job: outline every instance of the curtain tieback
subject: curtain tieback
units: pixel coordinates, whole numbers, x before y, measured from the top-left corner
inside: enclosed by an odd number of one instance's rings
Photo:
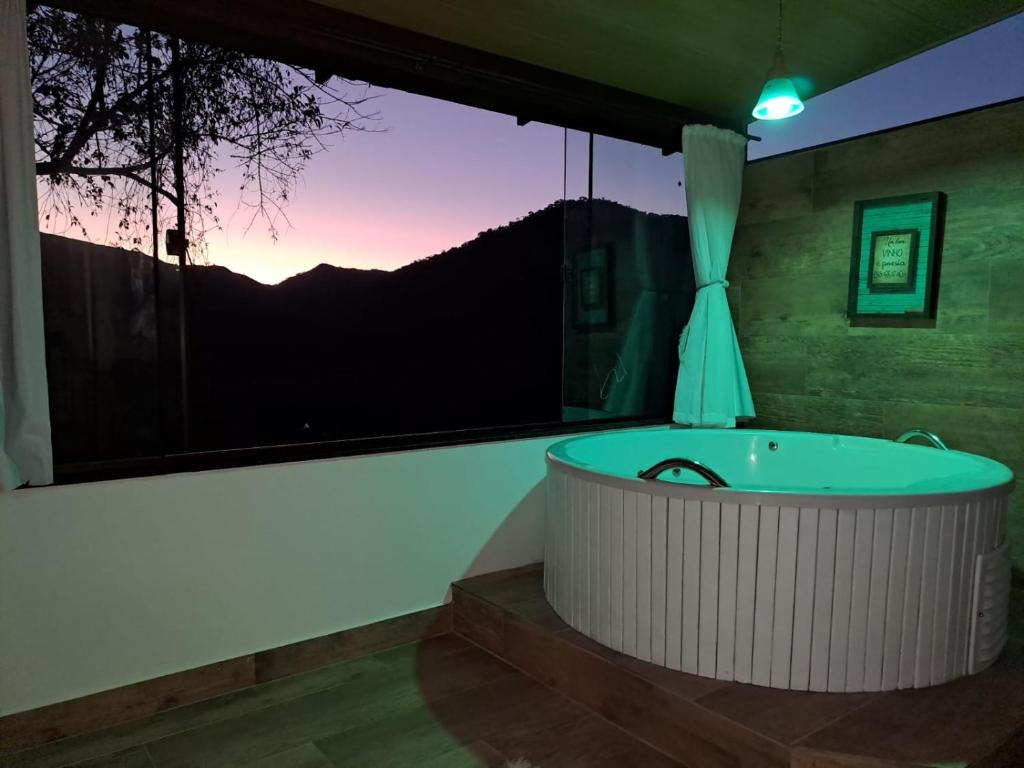
[[[698,286],[698,290],[702,290],[714,286],[720,286],[724,289],[730,286],[729,280],[723,279],[709,282]]]

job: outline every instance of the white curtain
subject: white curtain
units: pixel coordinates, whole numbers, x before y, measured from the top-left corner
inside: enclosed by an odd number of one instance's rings
[[[33,111],[25,33],[26,17],[25,0],[0,0],[0,492],[25,484],[40,485],[52,482],[52,459],[43,324],[42,294],[33,135]]]
[[[679,349],[680,362],[672,419],[679,424],[714,427],[735,427],[737,420],[754,417],[755,412],[726,294],[726,274],[740,202],[746,140],[734,132],[705,125],[684,126],[682,139],[685,170],[685,188],[695,277],[698,288],[691,317],[680,338]]]

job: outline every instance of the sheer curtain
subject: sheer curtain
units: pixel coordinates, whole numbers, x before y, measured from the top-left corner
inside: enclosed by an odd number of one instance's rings
[[[52,482],[52,460],[45,353],[33,133],[33,112],[25,32],[26,16],[25,0],[0,0],[0,492],[25,484],[40,485]]]
[[[739,207],[745,154],[745,139],[734,132],[705,125],[683,127],[683,154],[685,166],[685,187],[694,271],[698,288],[691,317],[681,336],[679,344],[679,369],[674,403],[673,420],[681,424],[712,427],[735,427],[737,420],[754,417],[755,412],[726,294],[726,274]]]

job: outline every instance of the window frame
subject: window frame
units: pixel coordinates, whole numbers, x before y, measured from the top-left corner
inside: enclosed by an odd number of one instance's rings
[[[175,453],[159,456],[63,464],[55,467],[54,485],[63,485],[214,470],[254,467],[308,461],[366,457],[383,454],[446,448],[589,433],[604,430],[669,425],[670,418],[598,419],[576,422],[553,422],[408,434],[232,449]]]
[[[681,151],[681,126],[696,122],[715,124],[745,133],[744,127],[665,102],[423,35],[304,0],[282,4],[267,0],[245,0],[231,4],[165,0],[119,2],[115,0],[45,0],[41,4],[71,12],[90,15],[189,40],[231,48],[244,53],[369,82],[378,85],[516,117],[520,125],[536,120],[573,130],[603,135],[657,148],[666,156]],[[175,452],[154,456],[55,465],[55,485],[349,457],[565,435],[608,429],[670,424],[669,412],[662,417],[588,419],[389,435],[217,450]]]

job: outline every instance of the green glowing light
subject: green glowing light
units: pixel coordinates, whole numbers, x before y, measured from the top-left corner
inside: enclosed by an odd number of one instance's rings
[[[796,115],[804,110],[804,105],[798,95],[791,79],[787,77],[777,77],[767,81],[762,91],[757,104],[752,111],[753,117],[760,120],[776,120],[788,118]]]

